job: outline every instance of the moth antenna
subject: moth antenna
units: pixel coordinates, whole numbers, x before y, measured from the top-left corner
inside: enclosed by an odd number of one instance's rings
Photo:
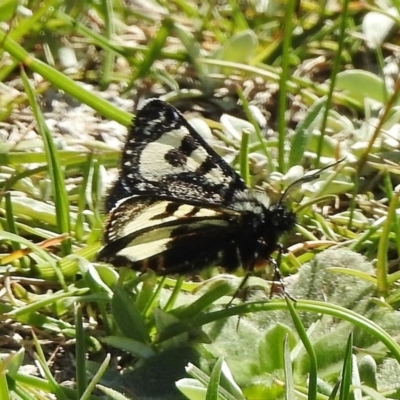
[[[343,158],[333,163],[326,166],[311,174],[303,176],[303,177],[291,183],[286,189],[282,195],[278,203],[278,205],[280,205],[284,202],[288,195],[291,190],[295,187],[303,183],[309,182],[318,179],[321,173],[326,170],[336,166],[344,161],[345,161],[346,157],[343,157]]]

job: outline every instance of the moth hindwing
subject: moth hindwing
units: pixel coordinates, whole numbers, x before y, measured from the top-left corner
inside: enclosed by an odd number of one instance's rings
[[[212,265],[224,267],[229,273],[240,266],[251,272],[257,263],[268,260],[277,247],[280,236],[295,225],[295,215],[280,203],[273,208],[248,188],[240,177],[206,142],[174,107],[158,99],[150,99],[137,114],[123,150],[120,173],[106,200],[106,209],[109,214],[104,233],[104,245],[97,259],[119,266],[129,266],[137,271],[155,270],[159,275],[191,273]]]

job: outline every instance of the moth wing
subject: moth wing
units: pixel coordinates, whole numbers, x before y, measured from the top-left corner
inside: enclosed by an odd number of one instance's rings
[[[99,253],[98,259],[119,266],[129,266],[136,270],[145,271],[150,268],[154,270],[159,274],[186,273],[195,271],[211,264],[220,265],[231,271],[240,265],[240,255],[235,243],[235,238],[238,233],[237,226],[240,216],[237,212],[219,207],[205,205],[198,202],[186,202],[161,196],[133,196],[121,202],[111,213],[105,230],[105,245]]]
[[[137,113],[132,127],[129,133],[122,155],[120,176],[111,191],[106,201],[107,212],[111,210],[119,199],[144,193],[156,195],[170,196],[184,200],[195,200],[228,206],[237,192],[246,191],[246,185],[240,177],[207,143],[185,119],[176,108],[158,99],[150,99]]]

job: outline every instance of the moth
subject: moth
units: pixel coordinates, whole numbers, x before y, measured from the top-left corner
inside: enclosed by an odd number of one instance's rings
[[[128,135],[122,154],[120,173],[106,199],[105,206],[108,216],[104,232],[104,245],[98,256],[98,260],[118,266],[126,266],[142,272],[152,269],[159,275],[176,274],[191,274],[210,266],[219,266],[231,273],[241,266],[249,275],[257,265],[270,261],[272,253],[278,249],[280,237],[294,227],[296,222],[296,214],[284,207],[283,199],[274,206],[269,205],[268,197],[248,188],[242,178],[206,142],[174,107],[159,99],[149,99],[138,112]]]

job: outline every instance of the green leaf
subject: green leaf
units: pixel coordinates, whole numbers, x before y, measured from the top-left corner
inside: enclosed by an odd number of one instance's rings
[[[112,307],[113,315],[118,326],[120,328],[124,335],[139,342],[146,343],[150,343],[150,337],[144,320],[136,306],[132,293],[120,287],[116,287],[114,291],[114,296],[111,303]]]
[[[243,393],[238,385],[234,379],[230,370],[226,362],[224,360],[221,367],[220,384],[220,386],[225,390],[231,395],[232,395],[235,400],[245,400],[245,397]]]
[[[383,104],[387,99],[387,92],[385,84],[382,78],[368,71],[353,69],[354,70],[349,70],[338,73],[336,79],[336,89],[344,91],[347,96],[360,103],[363,104],[366,98],[374,100]]]
[[[129,338],[118,336],[108,336],[101,339],[102,342],[107,344],[115,348],[117,348],[127,352],[137,357],[144,358],[150,358],[156,354],[154,350],[149,346],[141,342],[136,341]]]
[[[284,344],[287,339],[290,348],[293,348],[296,342],[296,338],[292,329],[287,326],[280,324],[276,324],[265,333],[264,338],[260,341],[259,348],[259,357],[260,373],[272,373],[277,370],[284,370]]]
[[[285,377],[285,400],[291,400],[295,398],[294,387],[294,383],[292,365],[290,353],[290,350],[288,336],[287,334],[284,339],[283,348],[284,349],[283,354],[283,358]]]
[[[6,374],[14,379],[15,379],[20,367],[23,365],[25,354],[25,348],[21,347],[17,352],[10,354],[1,361],[0,366],[0,377],[4,377]]]
[[[289,168],[295,165],[300,164],[304,156],[304,152],[306,151],[306,147],[312,136],[309,130],[311,125],[321,114],[321,112],[326,104],[326,97],[322,97],[322,98],[318,100],[309,108],[307,113],[304,119],[297,125],[290,149],[289,158]]]
[[[205,400],[207,390],[205,386],[195,379],[185,378],[177,381],[176,384],[177,388],[190,400]]]
[[[211,58],[227,61],[242,63],[247,64],[253,57],[255,53],[256,49],[258,45],[258,39],[256,35],[253,30],[249,29],[248,30],[244,30],[230,37],[215,53]]]
[[[179,323],[179,319],[173,315],[162,310],[156,307],[153,312],[158,333],[163,332],[168,326],[172,326],[177,323]],[[188,342],[188,332],[184,332],[179,335],[177,335],[166,341],[162,343],[162,347],[165,348],[178,347]]]
[[[359,371],[361,380],[365,385],[377,390],[377,382],[378,378],[377,373],[377,363],[371,355],[363,356],[359,362]]]

